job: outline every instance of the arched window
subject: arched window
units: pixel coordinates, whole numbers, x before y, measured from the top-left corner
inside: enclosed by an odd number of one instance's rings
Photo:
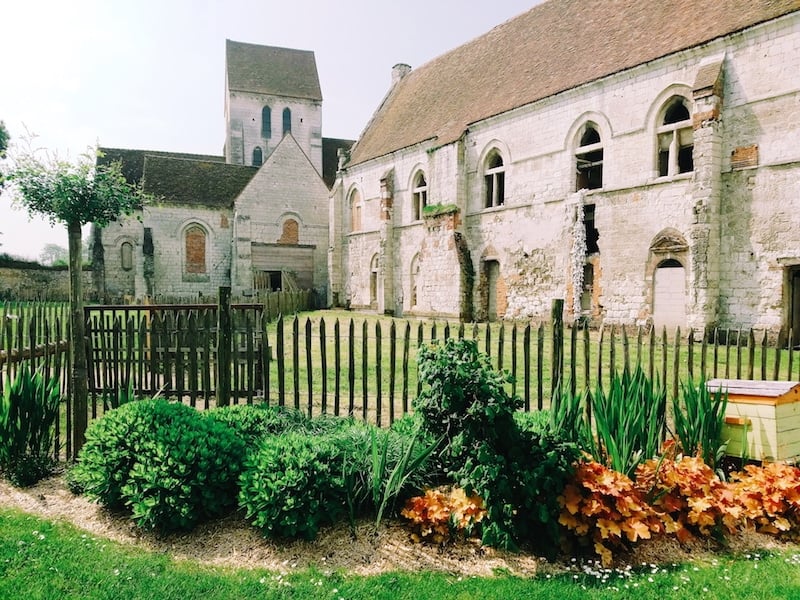
[[[693,171],[693,125],[688,100],[682,97],[678,96],[669,100],[660,114],[659,124],[657,130],[658,164],[658,172],[660,177],[669,176]]]
[[[253,166],[258,167],[262,165],[263,161],[263,156],[262,151],[260,147],[255,147],[253,151],[253,155],[252,164]]]
[[[292,131],[292,127],[291,112],[290,108],[286,107],[283,111],[283,117],[282,115],[283,125],[283,135]]]
[[[271,138],[271,131],[272,127],[271,122],[271,108],[268,106],[264,106],[262,109],[262,127],[261,136],[266,139]]]
[[[601,138],[596,125],[590,122],[584,126],[580,136],[576,154],[576,190],[587,189],[598,189],[603,187],[603,148]]]
[[[198,225],[192,225],[187,228],[185,232],[185,272],[191,274],[206,274],[206,232]]]
[[[422,217],[424,207],[427,206],[427,195],[428,188],[424,173],[425,172],[419,171],[413,179],[412,196],[412,210],[413,220],[420,220]]]
[[[497,150],[492,150],[487,157],[485,164],[484,176],[485,190],[485,207],[489,208],[503,205],[505,192],[505,168],[502,156]]]
[[[353,190],[350,195],[349,205],[350,213],[351,231],[360,231],[362,227],[362,204],[358,190]]]
[[[121,261],[121,265],[122,269],[127,271],[133,269],[133,244],[127,241],[122,243],[120,249]]]

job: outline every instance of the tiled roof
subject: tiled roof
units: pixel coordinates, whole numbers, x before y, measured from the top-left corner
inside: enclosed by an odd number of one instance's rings
[[[190,160],[162,156],[146,155],[144,166],[143,188],[145,192],[152,195],[157,203],[163,203],[200,206],[209,208],[218,207],[231,207],[234,201],[258,170],[254,167],[227,164],[223,162],[212,161]]]
[[[329,189],[331,188],[335,180],[338,167],[338,150],[341,148],[347,150],[351,148],[354,142],[353,140],[348,140],[332,138],[322,138],[322,170],[323,168],[322,178]]]
[[[102,156],[98,156],[96,161],[98,165],[120,161],[122,165],[122,173],[130,183],[137,183],[141,181],[144,170],[145,155],[184,159],[220,162],[224,162],[225,158],[220,156],[141,150],[99,147],[99,151]]]
[[[226,40],[226,70],[229,90],[236,91],[276,95],[322,101],[322,96],[314,53],[309,51],[251,44]]]
[[[352,150],[351,165],[430,139],[444,145],[458,139],[470,124],[606,76],[703,43],[800,9],[800,0],[548,0],[534,8],[412,71],[391,90]]]

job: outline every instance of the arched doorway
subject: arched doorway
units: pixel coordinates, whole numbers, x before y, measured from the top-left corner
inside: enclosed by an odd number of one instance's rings
[[[686,279],[685,268],[678,260],[670,258],[660,262],[655,269],[653,280],[653,323],[658,333],[665,327],[671,335],[677,327],[685,328],[687,321],[686,307],[687,303],[686,292]]]

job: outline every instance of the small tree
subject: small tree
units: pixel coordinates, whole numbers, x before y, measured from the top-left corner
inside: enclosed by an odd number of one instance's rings
[[[6,179],[12,194],[30,213],[43,216],[53,224],[60,222],[66,225],[69,239],[69,260],[71,335],[70,344],[72,363],[71,379],[73,398],[73,451],[76,456],[84,442],[88,418],[87,414],[88,394],[83,311],[82,276],[81,226],[93,222],[103,227],[123,214],[129,214],[141,205],[143,195],[140,188],[127,182],[121,171],[121,164],[95,165],[95,154],[87,154],[75,163],[58,159],[46,154],[30,150],[11,157],[11,166],[7,168]]]

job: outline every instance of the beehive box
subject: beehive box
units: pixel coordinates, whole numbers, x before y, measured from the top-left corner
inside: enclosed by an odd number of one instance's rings
[[[725,422],[722,431],[722,440],[729,440],[726,453],[731,456],[768,462],[780,461],[795,462],[800,458],[800,381],[755,381],[731,379],[712,379],[707,382],[707,389],[713,393],[720,389],[729,393]]]

